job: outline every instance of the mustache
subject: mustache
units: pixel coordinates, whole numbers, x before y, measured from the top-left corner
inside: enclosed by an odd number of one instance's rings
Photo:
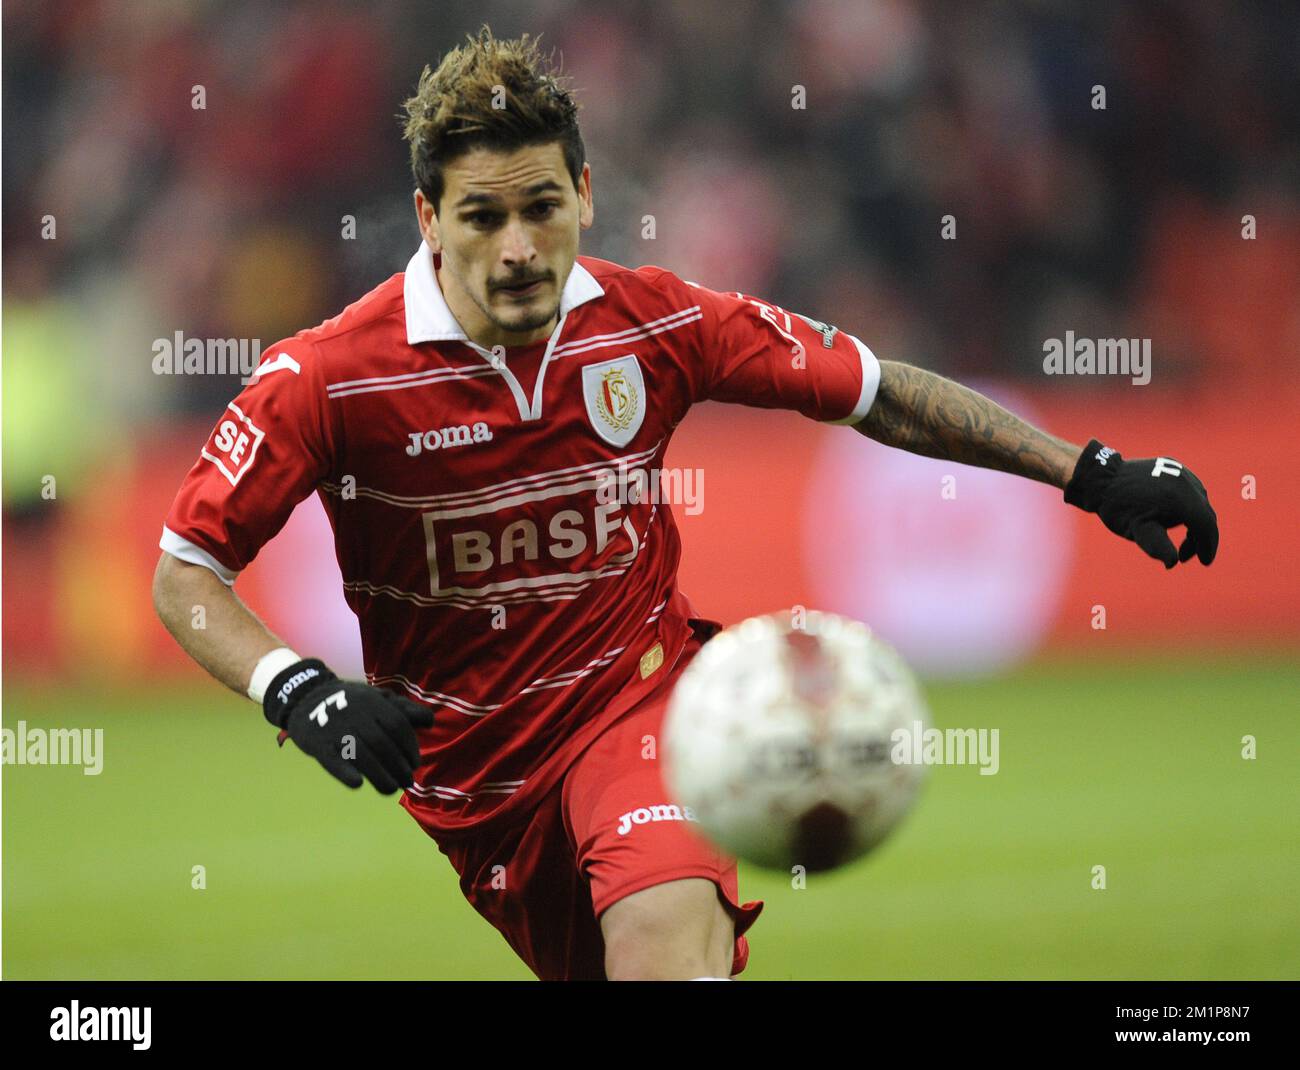
[[[534,275],[521,275],[498,281],[489,281],[489,289],[494,291],[502,289],[527,286],[540,281],[550,281],[554,276],[550,271]]]

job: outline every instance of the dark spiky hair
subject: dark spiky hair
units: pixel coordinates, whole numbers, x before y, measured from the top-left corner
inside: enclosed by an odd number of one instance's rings
[[[405,101],[404,139],[409,142],[412,173],[417,186],[437,209],[444,190],[443,166],[477,146],[504,151],[555,141],[560,143],[568,171],[576,187],[586,159],[577,119],[578,108],[552,60],[541,53],[538,39],[525,34],[513,40],[496,40],[487,26],[446,55],[436,69],[424,67],[415,95]]]

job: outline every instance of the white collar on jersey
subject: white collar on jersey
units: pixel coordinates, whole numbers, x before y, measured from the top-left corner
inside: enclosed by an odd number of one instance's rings
[[[440,289],[434,269],[432,253],[426,243],[421,241],[419,248],[407,264],[404,280],[404,300],[408,344],[413,345],[424,342],[454,340],[467,340],[467,335],[452,314]],[[576,261],[561,293],[560,316],[564,315],[579,305],[604,295],[604,289],[589,271]]]

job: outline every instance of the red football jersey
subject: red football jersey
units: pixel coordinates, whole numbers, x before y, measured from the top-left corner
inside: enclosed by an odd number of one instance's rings
[[[432,254],[423,243],[407,267],[332,319],[270,347],[255,376],[223,413],[170,509],[160,546],[182,560],[208,566],[230,585],[309,493],[318,492],[333,529],[347,602],[358,615],[367,680],[435,707],[435,726],[420,733],[423,764],[402,802],[432,833],[452,834],[509,819],[542,797],[582,749],[668,674],[698,617],[675,583],[681,543],[658,477],[672,432],[694,402],[709,399],[793,410],[827,422],[854,423],[867,414],[880,378],[876,358],[857,338],[745,295],[713,292],[656,267],[631,268],[580,256],[562,290],[560,322],[547,342],[492,352],[469,341],[440,293]]]

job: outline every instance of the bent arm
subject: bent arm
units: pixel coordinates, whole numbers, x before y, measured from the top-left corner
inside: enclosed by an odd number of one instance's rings
[[[886,445],[923,455],[1015,474],[1064,489],[1084,448],[1039,431],[981,394],[937,374],[899,362],[880,361],[881,377],[876,399],[866,417],[853,427],[863,434]]]
[[[161,556],[153,581],[153,600],[158,616],[179,645],[201,666],[225,686],[246,697],[254,668],[264,655],[285,645],[242,602],[234,592],[206,567],[185,562],[164,551]],[[197,605],[204,607],[203,627],[195,627]]]

